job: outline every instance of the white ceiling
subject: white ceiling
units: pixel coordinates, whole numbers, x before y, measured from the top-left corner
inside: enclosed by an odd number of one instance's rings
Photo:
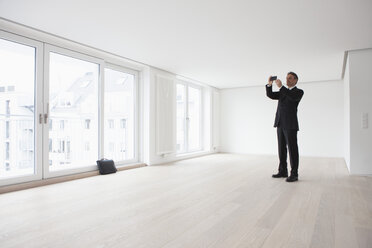
[[[225,88],[260,85],[264,84],[270,74],[284,78],[288,71],[295,71],[299,76],[301,82],[336,80],[341,78],[345,51],[372,47],[372,0],[250,0],[84,0],[0,0],[0,16],[4,18],[113,53],[220,88]]]

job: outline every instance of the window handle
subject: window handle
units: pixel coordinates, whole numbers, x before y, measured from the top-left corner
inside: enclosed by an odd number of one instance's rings
[[[45,111],[47,111],[44,115],[44,122],[46,125],[48,121],[49,111],[49,103],[47,103],[47,110]]]
[[[40,113],[39,116],[39,123],[42,124],[43,122],[43,114]]]

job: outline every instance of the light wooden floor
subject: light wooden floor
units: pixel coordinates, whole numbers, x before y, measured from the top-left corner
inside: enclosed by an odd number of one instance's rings
[[[288,183],[283,179],[272,179],[271,174],[276,172],[277,160],[276,156],[256,156],[246,155],[216,154],[165,165],[147,167],[120,172],[113,175],[92,177],[68,182],[0,195],[0,247],[66,247],[136,247],[173,247],[222,247],[226,248],[239,247],[293,247],[336,248],[372,247],[372,177],[349,176],[343,159],[300,158],[299,181],[294,183]]]

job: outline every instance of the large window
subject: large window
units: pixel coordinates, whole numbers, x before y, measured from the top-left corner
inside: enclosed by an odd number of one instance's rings
[[[49,153],[49,158],[52,162],[50,166],[50,171],[61,170],[94,165],[95,162],[98,158],[98,142],[99,138],[98,113],[98,98],[99,64],[76,58],[66,55],[50,52],[49,57],[49,122],[56,123],[55,128],[49,129],[49,138],[54,145]],[[69,144],[68,150],[66,145]]]
[[[26,45],[0,38],[0,134],[0,179],[30,175],[35,174],[35,129],[34,125],[35,107],[35,94],[36,48],[31,46]]]
[[[114,65],[109,65],[102,59],[1,31],[0,36],[0,186],[18,183],[93,170],[97,169],[96,160],[104,157],[114,159],[118,166],[138,161],[137,124],[137,95],[138,89],[137,80],[138,72]]]
[[[136,73],[122,68],[114,67],[116,68],[105,68],[105,75],[104,100],[104,157],[119,161],[130,160],[135,157],[135,121],[136,83],[135,85]]]
[[[201,102],[201,88],[190,84],[184,83],[177,83],[177,97],[176,95],[177,102],[177,153],[183,153],[197,151],[202,150],[201,141],[201,125],[202,127],[201,111],[202,107]]]

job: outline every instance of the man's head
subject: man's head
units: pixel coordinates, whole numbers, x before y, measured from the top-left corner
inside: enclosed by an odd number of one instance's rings
[[[286,81],[288,87],[292,87],[296,85],[298,81],[298,77],[296,73],[292,72],[288,72],[287,74]]]

